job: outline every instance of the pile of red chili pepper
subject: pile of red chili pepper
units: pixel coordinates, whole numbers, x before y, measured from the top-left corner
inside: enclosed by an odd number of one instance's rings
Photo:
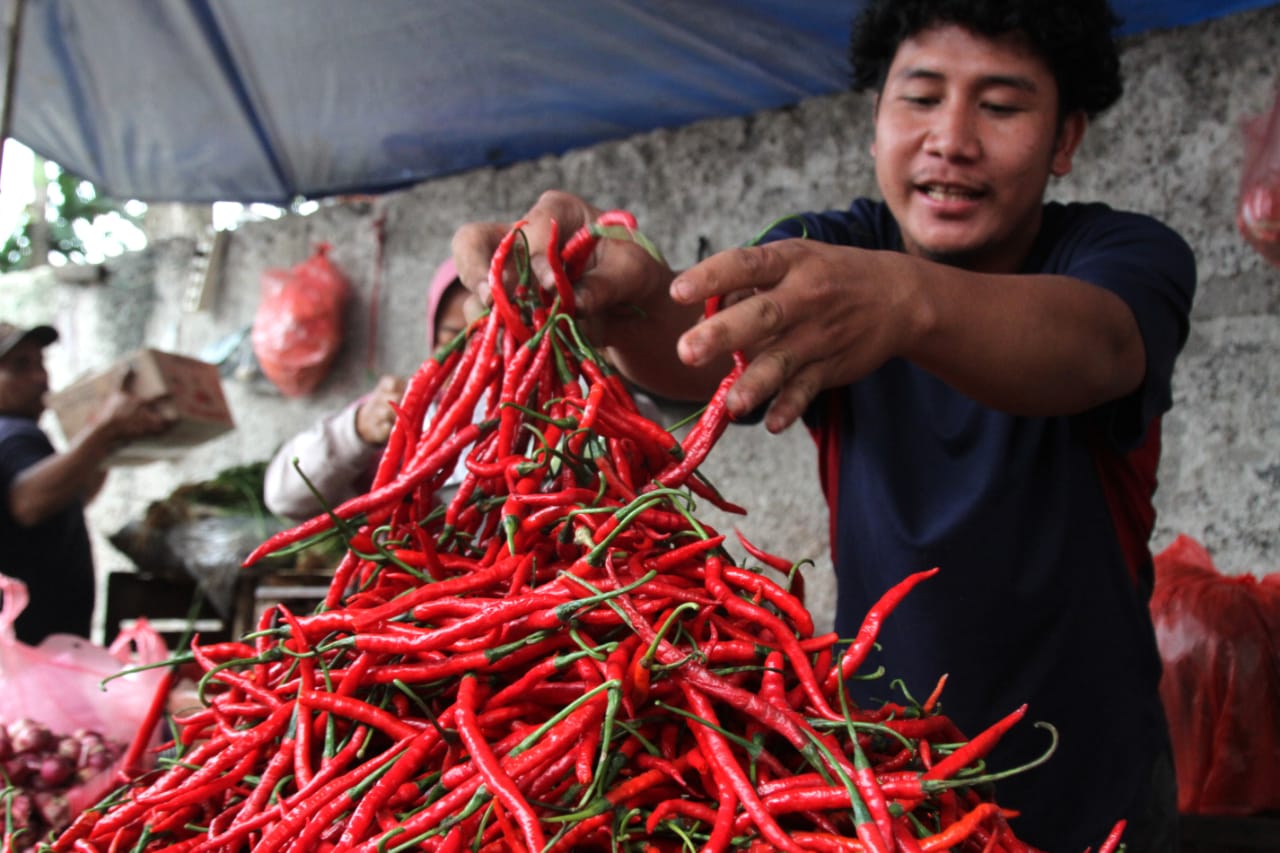
[[[855,707],[845,692],[895,603],[936,570],[911,575],[886,593],[849,644],[815,632],[796,566],[738,537],[735,544],[695,518],[696,501],[733,510],[697,469],[728,423],[722,398],[739,365],[682,440],[641,414],[624,384],[575,329],[572,284],[599,238],[638,234],[631,216],[613,211],[547,253],[558,287],[546,290],[528,282],[528,248],[517,225],[492,258],[493,308],[456,341],[425,362],[409,384],[372,489],[366,494],[265,542],[248,560],[341,534],[349,546],[322,606],[308,615],[273,607],[255,631],[236,642],[192,646],[186,660],[200,672],[201,708],[173,721],[175,757],[138,775],[80,817],[51,847],[59,851],[676,851],[1024,851],[987,784],[999,777],[982,760],[1025,706],[968,741],[939,709],[938,696],[870,709]],[[467,476],[446,501],[437,493],[461,459]],[[509,294],[500,283],[509,263],[523,280]]]

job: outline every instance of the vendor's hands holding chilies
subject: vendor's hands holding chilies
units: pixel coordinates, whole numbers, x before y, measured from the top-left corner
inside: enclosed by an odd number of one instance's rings
[[[675,273],[636,242],[625,240],[602,240],[597,242],[579,278],[574,283],[577,312],[585,327],[606,325],[617,314],[635,314],[635,308],[665,312],[668,285]],[[545,192],[524,217],[522,231],[532,254],[532,273],[545,288],[554,289],[554,275],[547,261],[545,250],[554,227],[562,247],[579,228],[592,224],[604,211],[569,193],[558,191]],[[511,222],[480,222],[463,225],[454,236],[452,250],[460,279],[486,306],[490,300],[490,264],[499,243],[512,227]],[[516,264],[505,268],[508,289],[515,286]],[[478,313],[473,302],[472,313]]]
[[[732,414],[743,415],[769,402],[764,425],[775,433],[794,423],[821,390],[860,379],[900,352],[912,330],[909,311],[904,311],[904,289],[886,284],[904,279],[885,268],[894,261],[890,256],[807,240],[793,239],[719,252],[676,276],[670,287],[671,297],[680,303],[699,305],[716,296],[722,298],[720,311],[680,336],[676,349],[682,362],[695,367],[715,362],[736,351],[744,353],[749,365],[729,394],[726,402]]]
[[[627,378],[651,392],[674,400],[707,400],[730,367],[728,359],[696,371],[678,361],[675,344],[677,337],[695,323],[702,312],[702,302],[681,304],[670,299],[669,288],[674,272],[638,242],[622,239],[599,240],[574,284],[577,324]],[[547,262],[545,250],[554,226],[561,246],[581,228],[596,221],[603,211],[566,192],[545,192],[524,218],[523,232],[532,255],[532,272],[543,287],[554,288],[554,274]],[[511,223],[469,223],[458,230],[452,242],[453,255],[461,280],[485,305],[490,301],[490,262],[501,239],[511,230]],[[468,313],[472,317],[479,313],[474,299]],[[516,264],[505,267],[511,276]]]
[[[661,396],[685,400],[706,400],[729,369],[732,353],[742,351],[750,364],[726,399],[730,411],[739,417],[772,400],[764,422],[775,433],[792,424],[821,389],[860,378],[892,356],[909,330],[905,312],[896,311],[900,291],[881,286],[850,287],[851,249],[799,239],[721,252],[678,274],[631,240],[600,240],[575,288],[580,325],[632,381]],[[562,243],[579,228],[594,221],[603,212],[573,194],[547,191],[526,215],[524,232],[533,251],[532,271],[545,288],[554,284],[544,251],[554,219]],[[455,234],[453,251],[462,281],[486,304],[489,300],[489,261],[510,223],[471,223]],[[878,260],[870,253],[860,252],[861,282],[885,281],[874,273]],[[721,297],[721,311],[703,320],[703,305],[714,296]]]
[[[776,433],[794,422],[821,390],[858,381],[893,357],[906,358],[985,405],[1010,413],[1041,416],[1078,412],[1131,392],[1143,378],[1143,346],[1132,314],[1117,296],[1098,287],[1059,275],[1019,276],[963,269],[899,252],[876,251],[793,238],[721,252],[677,274],[632,240],[600,240],[576,285],[581,326],[627,378],[655,394],[675,400],[707,401],[730,369],[730,355],[741,350],[749,364],[726,398],[729,413],[738,417],[769,402],[764,426]],[[534,253],[533,270],[545,287],[553,282],[543,254],[553,218],[559,224],[562,241],[601,212],[580,199],[561,192],[547,192],[529,213],[525,232]],[[464,225],[452,245],[464,283],[487,300],[488,261],[507,224]],[[702,320],[704,304],[718,295],[722,310]]]

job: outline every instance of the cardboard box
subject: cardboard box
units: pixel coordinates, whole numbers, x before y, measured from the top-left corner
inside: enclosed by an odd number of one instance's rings
[[[234,428],[234,421],[225,399],[217,366],[194,358],[152,349],[143,349],[118,361],[103,371],[80,380],[48,397],[48,407],[54,412],[64,436],[71,438],[85,426],[112,392],[121,387],[128,370],[134,370],[132,391],[145,399],[167,395],[161,409],[177,419],[172,429],[160,435],[137,440],[113,453],[107,461],[113,465],[141,464],[159,460],[178,458],[191,448]]]

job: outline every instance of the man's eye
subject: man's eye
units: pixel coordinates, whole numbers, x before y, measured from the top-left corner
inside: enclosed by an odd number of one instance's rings
[[[1021,107],[1009,104],[991,103],[987,103],[983,105],[987,111],[1001,115],[1011,115],[1019,113],[1023,111]]]

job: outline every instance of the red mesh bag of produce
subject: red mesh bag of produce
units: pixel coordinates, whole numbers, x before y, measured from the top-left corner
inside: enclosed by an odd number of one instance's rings
[[[1183,813],[1242,816],[1280,810],[1280,654],[1280,572],[1260,579],[1250,574],[1227,576],[1217,571],[1206,548],[1183,534],[1155,558],[1156,578],[1151,607],[1164,668],[1160,689],[1171,729],[1178,786],[1179,811]]]
[[[262,295],[252,328],[252,341],[255,354],[264,374],[285,396],[296,397],[312,392],[328,372],[342,343],[344,309],[350,294],[350,285],[328,256],[330,244],[320,242],[310,258],[287,270],[271,268],[262,274]]]
[[[1280,87],[1277,87],[1275,99],[1267,112],[1246,121],[1244,125],[1245,156],[1237,212],[1237,227],[1246,240],[1271,264],[1280,267]]]

